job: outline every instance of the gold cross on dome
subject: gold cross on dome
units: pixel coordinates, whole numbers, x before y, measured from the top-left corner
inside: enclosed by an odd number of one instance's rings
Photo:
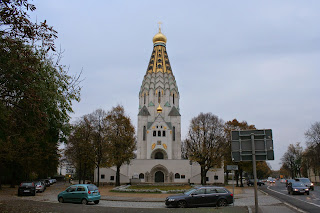
[[[162,22],[158,22],[159,26],[159,33],[161,33],[161,26]]]

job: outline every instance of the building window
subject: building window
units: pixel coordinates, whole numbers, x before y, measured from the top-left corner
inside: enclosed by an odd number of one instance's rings
[[[146,126],[144,126],[143,129],[143,141],[147,140],[146,139]]]
[[[144,95],[144,104],[146,104],[146,92]]]
[[[175,103],[175,94],[173,94],[173,106]]]
[[[209,177],[206,177],[206,181],[209,181]]]
[[[158,59],[158,63],[161,63],[163,61],[160,59]]]
[[[214,177],[214,180],[218,180],[218,176],[216,174]]]
[[[159,90],[158,95],[158,102],[160,105],[161,99],[161,94]]]
[[[103,174],[101,174],[101,179],[105,179],[105,175]]]
[[[139,174],[139,179],[144,179],[144,174],[142,173]]]
[[[159,63],[158,66],[159,69],[162,67]]]
[[[166,131],[163,131],[163,137],[167,136],[166,135]]]
[[[173,129],[172,133],[173,131],[172,140],[175,141],[175,127],[173,125]]]
[[[161,137],[161,131],[158,131],[158,136]]]
[[[153,136],[156,137],[156,131],[153,131]]]
[[[180,174],[178,173],[175,174],[175,179],[180,179]]]
[[[113,181],[114,180],[114,176],[110,176],[110,180]]]
[[[181,175],[181,179],[185,179],[185,175]]]

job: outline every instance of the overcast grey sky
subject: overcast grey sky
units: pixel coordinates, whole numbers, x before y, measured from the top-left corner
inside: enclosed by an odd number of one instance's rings
[[[258,128],[273,129],[275,160],[269,162],[274,170],[280,168],[280,159],[290,143],[301,142],[305,145],[304,132],[316,121],[320,121],[320,26],[320,1],[271,0],[265,1],[230,0],[226,1],[177,1],[173,0],[149,1],[93,0],[89,1],[73,0],[33,0],[38,9],[31,15],[38,20],[44,19],[58,31],[59,38],[55,43],[65,51],[61,63],[70,67],[70,74],[79,73],[83,68],[81,102],[74,104],[75,113],[71,115],[74,120],[99,108],[107,111],[118,104],[122,104],[135,125],[137,124],[138,104],[138,95],[153,47],[152,39],[158,30],[158,21],[163,22],[162,31],[167,37],[167,51],[180,93],[180,103],[182,126],[182,140],[186,136],[191,119],[201,112],[211,112],[226,121],[236,118],[240,121],[244,120]]]

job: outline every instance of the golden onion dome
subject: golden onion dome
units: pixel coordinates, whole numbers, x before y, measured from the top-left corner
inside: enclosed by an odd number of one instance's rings
[[[160,32],[156,34],[153,38],[153,43],[156,43],[161,42],[166,43],[167,41],[167,40],[166,36],[161,33],[161,30]]]
[[[161,108],[160,103],[157,109],[157,112],[160,113],[161,113],[163,109]]]
[[[161,42],[166,43],[167,41],[167,39],[165,35],[161,33],[161,22],[157,23],[159,24],[159,31],[153,38],[153,43],[156,43]]]

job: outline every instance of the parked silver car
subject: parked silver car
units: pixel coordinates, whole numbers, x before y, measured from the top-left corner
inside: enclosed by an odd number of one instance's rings
[[[46,188],[45,184],[43,183],[45,182],[39,181],[37,182],[35,182],[36,190],[36,192],[44,192]]]

